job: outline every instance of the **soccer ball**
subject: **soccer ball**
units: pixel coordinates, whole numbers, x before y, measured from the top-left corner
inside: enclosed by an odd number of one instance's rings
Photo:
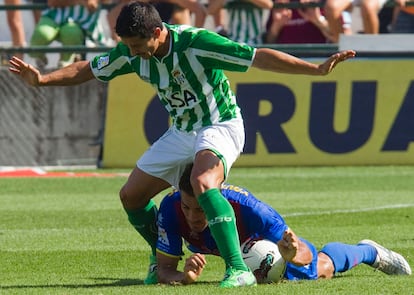
[[[265,283],[278,282],[283,277],[286,267],[285,261],[279,251],[277,244],[269,240],[259,240],[249,239],[241,245],[241,250],[244,261],[254,274],[258,283]]]

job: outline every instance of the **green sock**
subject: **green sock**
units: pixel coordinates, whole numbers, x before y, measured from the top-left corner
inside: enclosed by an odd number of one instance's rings
[[[155,257],[156,249],[156,245],[158,236],[156,222],[157,213],[157,209],[156,205],[153,200],[149,200],[151,201],[143,208],[133,210],[125,209],[128,216],[128,220],[147,242],[150,246],[153,254]]]
[[[224,198],[219,189],[210,189],[201,194],[198,198],[198,201],[205,213],[209,223],[209,227],[213,237],[217,245],[221,256],[224,260],[226,264],[226,268],[231,266],[233,268],[239,270],[249,270],[242,259],[238,233],[237,231],[234,211],[229,202]]]

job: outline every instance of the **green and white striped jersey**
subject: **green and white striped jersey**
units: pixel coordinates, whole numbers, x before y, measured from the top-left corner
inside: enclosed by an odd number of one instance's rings
[[[170,32],[171,36],[170,52],[160,60],[155,57],[146,60],[136,56],[131,56],[128,47],[121,42],[108,53],[95,57],[91,62],[91,69],[98,80],[108,81],[117,76],[134,72],[143,80],[150,83],[156,90],[160,100],[172,118],[172,123],[180,130],[189,132],[206,126],[236,118],[241,117],[240,111],[224,70],[246,72],[251,65],[256,49],[250,46],[237,43],[205,29],[181,25],[172,25],[164,24]]]
[[[265,28],[264,23],[267,10],[245,1],[236,0],[227,2],[228,24],[228,30],[227,30],[229,38],[237,42],[244,43],[254,46],[259,45],[263,43],[263,35],[265,32]]]
[[[47,17],[54,21],[59,27],[66,23],[71,22],[77,23],[84,31],[86,36],[87,36],[92,40],[99,43],[103,43],[105,37],[102,30],[99,26],[98,22],[101,9],[100,10],[100,6],[95,12],[90,12],[85,6],[81,5],[72,5],[74,6],[60,7],[48,8],[42,12],[42,17]]]

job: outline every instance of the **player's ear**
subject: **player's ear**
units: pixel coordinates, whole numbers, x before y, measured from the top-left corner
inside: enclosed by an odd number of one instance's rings
[[[156,39],[160,37],[159,36],[161,35],[162,28],[158,27],[154,29],[153,37]]]

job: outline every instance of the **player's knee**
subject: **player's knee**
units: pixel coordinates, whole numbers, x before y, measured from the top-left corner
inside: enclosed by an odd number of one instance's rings
[[[206,190],[204,184],[203,177],[199,175],[194,175],[194,173],[193,173],[190,178],[190,183],[193,190],[194,196],[198,196]]]
[[[120,191],[119,194],[120,199],[122,204],[124,208],[129,209],[136,209],[142,207],[144,207],[137,203],[137,202],[139,198],[133,198],[133,196],[129,193],[125,186],[123,186]]]
[[[127,203],[128,195],[127,195],[125,187],[122,187],[119,192],[119,196],[122,204],[123,204]]]
[[[319,251],[318,255],[317,270],[318,274],[318,278],[329,279],[333,277],[335,272],[335,268],[333,263],[330,257],[324,253]]]
[[[119,196],[122,204],[125,209],[136,209],[143,208],[147,205],[151,198],[152,197],[145,197],[145,194],[141,194],[132,192],[128,189],[126,185],[125,185],[120,189],[119,194]]]
[[[194,195],[194,196],[198,197],[201,194],[210,189],[214,188],[218,188],[220,187],[220,183],[215,180],[215,176],[211,174],[202,174],[198,175],[191,175],[190,182],[193,189]]]

